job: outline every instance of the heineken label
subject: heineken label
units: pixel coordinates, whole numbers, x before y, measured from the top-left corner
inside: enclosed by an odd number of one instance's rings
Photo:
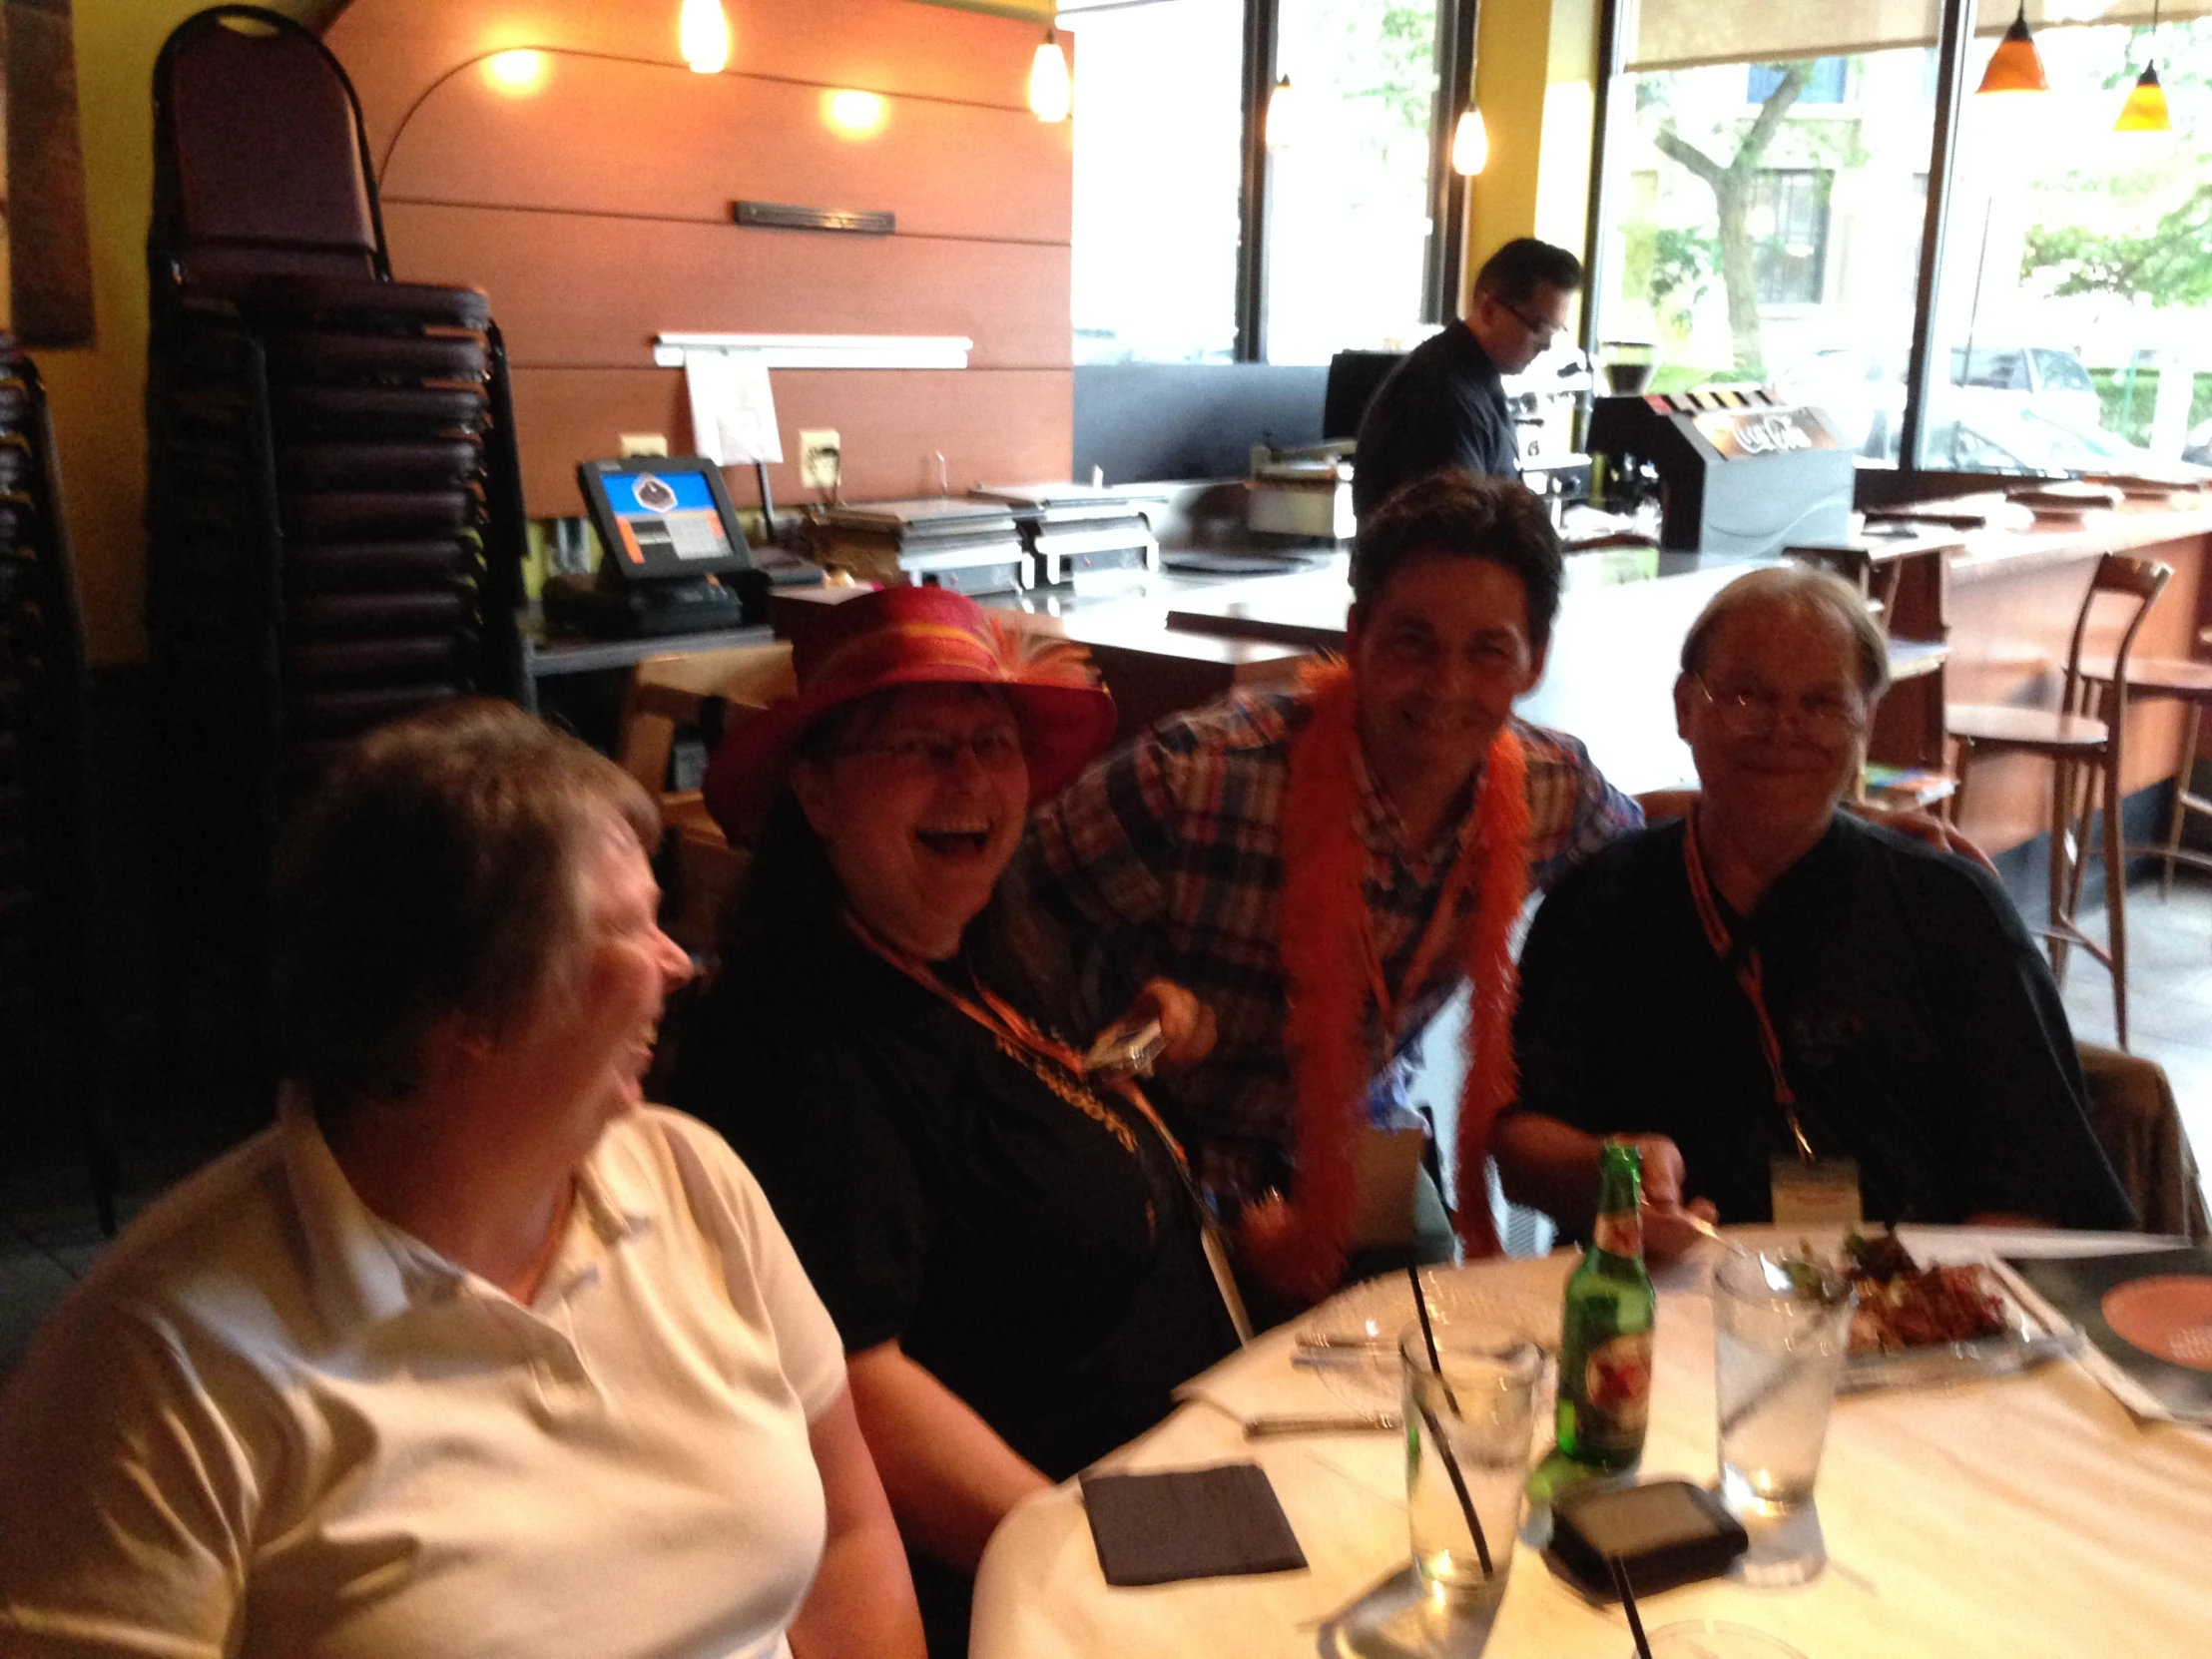
[[[1615,1336],[1589,1352],[1584,1362],[1582,1387],[1584,1411],[1583,1437],[1596,1443],[1640,1443],[1648,1420],[1652,1378],[1653,1334],[1648,1330]]]

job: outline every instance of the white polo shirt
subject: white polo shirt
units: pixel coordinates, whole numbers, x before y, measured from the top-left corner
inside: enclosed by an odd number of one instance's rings
[[[288,1102],[276,1126],[189,1180],[133,1226],[51,1319],[0,1411],[0,1632],[44,1636],[71,1653],[309,1656],[763,1656],[777,1654],[822,1556],[826,1509],[807,1429],[844,1384],[839,1340],[756,1183],[721,1139],[692,1119],[652,1107],[610,1127],[580,1173],[577,1205],[534,1305],[527,1308],[372,1215],[351,1190],[308,1114]]]

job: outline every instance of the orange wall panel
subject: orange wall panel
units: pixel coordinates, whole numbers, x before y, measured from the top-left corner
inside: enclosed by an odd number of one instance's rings
[[[400,206],[387,209],[386,226],[396,275],[409,279],[468,281],[489,291],[513,362],[518,365],[632,367],[651,364],[651,343],[657,332],[864,332],[852,319],[895,317],[898,333],[969,336],[975,368],[1067,368],[1072,354],[1067,310],[1048,301],[1069,288],[1067,247],[853,236],[508,210]]]
[[[955,494],[975,484],[1049,481],[1065,478],[1072,444],[1072,370],[1064,369],[999,371],[776,370],[771,375],[788,461],[771,469],[771,487],[781,507],[816,495],[800,491],[792,434],[798,427],[832,427],[840,432],[845,497],[861,501],[935,492],[935,453],[944,453],[946,476]],[[573,515],[583,511],[573,476],[578,459],[614,455],[622,432],[664,431],[679,450],[689,443],[688,405],[681,371],[648,367],[611,370],[523,368],[512,373],[518,428],[531,440],[523,446],[524,488],[533,516]],[[751,467],[728,469],[733,497],[742,506],[758,500]]]
[[[873,106],[878,124],[853,133],[832,119],[836,90],[737,73],[700,77],[683,68],[562,52],[545,54],[542,82],[525,97],[503,93],[473,70],[442,81],[422,100],[381,172],[384,202],[484,203],[730,224],[732,202],[742,199],[893,212],[900,234],[1067,244],[1071,225],[1071,124],[1041,124],[1029,112],[905,95],[883,96]]]
[[[681,372],[650,366],[651,339],[660,332],[966,335],[975,342],[966,371],[779,370],[771,376],[787,455],[801,426],[840,432],[847,497],[906,495],[933,486],[931,455],[945,454],[950,483],[1065,479],[1072,456],[1070,274],[1072,127],[1037,123],[1024,107],[1035,26],[898,0],[724,0],[735,38],[728,70],[697,77],[676,62],[676,0],[353,0],[324,37],[355,79],[378,168],[395,275],[484,287],[510,346],[527,503],[534,516],[576,513],[575,463],[615,452],[622,432],[664,432],[678,448],[692,441]],[[738,198],[894,213],[895,234],[878,237],[738,227],[729,212]],[[825,118],[829,99],[842,89],[881,94],[881,124],[855,137]],[[489,52],[538,48],[542,73],[516,93],[497,90],[481,68]],[[781,500],[796,493],[795,466],[771,474]],[[732,477],[740,500],[755,493],[749,468]]]

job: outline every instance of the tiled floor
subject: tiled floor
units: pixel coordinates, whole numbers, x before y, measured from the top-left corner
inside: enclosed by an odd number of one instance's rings
[[[2130,893],[2131,1031],[2134,1052],[2159,1061],[2169,1074],[2192,1143],[2212,1156],[2212,879],[2181,880],[2170,899],[2160,899],[2155,883],[2138,884]],[[103,1241],[79,1168],[65,1157],[35,1168],[12,1171],[0,1185],[0,1380],[19,1364],[39,1320],[98,1257]],[[2076,955],[2063,990],[2077,1037],[2110,1044],[2113,1034],[2110,980],[2092,960]],[[125,1211],[152,1198],[164,1177],[182,1172],[214,1149],[176,1146],[137,1171],[139,1191],[126,1196]]]
[[[2202,1161],[2212,1157],[2212,879],[2183,873],[2170,898],[2161,899],[2155,881],[2131,885],[2128,898],[2130,1048],[2134,1053],[2157,1061],[2167,1071],[2187,1132]],[[2110,977],[2093,960],[2075,951],[2062,988],[2067,1012],[2077,1038],[2109,1045],[2115,1040]],[[2093,935],[2101,933],[2101,915],[2089,925]]]

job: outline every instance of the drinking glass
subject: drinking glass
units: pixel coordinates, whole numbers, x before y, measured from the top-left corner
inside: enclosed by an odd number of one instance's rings
[[[1500,1601],[1520,1519],[1522,1492],[1527,1475],[1541,1358],[1536,1346],[1500,1327],[1436,1323],[1436,1364],[1432,1364],[1420,1327],[1407,1328],[1399,1342],[1407,1454],[1407,1512],[1413,1564],[1431,1602],[1476,1614]]]
[[[1724,1260],[1715,1271],[1714,1291],[1720,1474],[1722,1501],[1741,1518],[1779,1519],[1794,1513],[1811,1501],[1836,1386],[1848,1353],[1856,1297],[1848,1281],[1832,1272],[1794,1278],[1773,1258],[1742,1253]]]

